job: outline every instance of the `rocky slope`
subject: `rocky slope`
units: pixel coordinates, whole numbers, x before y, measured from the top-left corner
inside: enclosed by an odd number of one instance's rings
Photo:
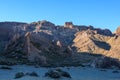
[[[115,58],[120,60],[119,47],[120,36],[116,34],[108,36],[99,34],[98,35],[97,31],[93,30],[88,30],[84,31],[78,32],[75,34],[76,38],[74,40],[74,44],[72,45],[76,47],[78,52],[86,52],[94,54],[101,54],[105,56],[112,57],[110,58]]]
[[[65,22],[64,26],[60,26],[59,24],[58,26],[48,21],[44,20],[42,21],[35,22],[28,24],[28,23],[8,22],[1,22],[0,25],[0,51],[2,56],[7,58],[8,59],[12,59],[12,62],[14,59],[16,63],[33,64],[35,64],[47,66],[56,66],[75,65],[80,65],[84,63],[88,63],[95,62],[95,60],[102,59],[104,58],[102,57],[107,57],[117,59],[118,62],[120,59],[119,40],[120,42],[119,30],[120,32],[119,27],[116,32],[117,33],[112,34],[112,33],[110,30],[106,29],[101,29],[95,28],[92,26],[74,25],[72,22]]]

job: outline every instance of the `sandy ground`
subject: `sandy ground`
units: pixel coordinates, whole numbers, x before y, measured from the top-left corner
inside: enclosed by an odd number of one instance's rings
[[[66,78],[54,79],[44,77],[45,72],[46,72],[50,69],[52,68],[41,68],[43,67],[39,68],[36,68],[33,66],[19,65],[15,65],[17,66],[12,66],[13,69],[11,70],[6,70],[0,69],[0,80],[120,80],[120,74],[120,70],[116,70],[119,71],[119,73],[113,73],[111,72],[115,70],[111,69],[107,69],[105,70],[93,68],[85,67],[62,67],[61,69],[65,71],[69,72],[72,78],[70,79]],[[22,72],[26,73],[29,72],[33,72],[33,71],[37,73],[39,76],[40,77],[35,77],[25,76],[21,78],[17,79],[14,79],[16,73],[18,72]]]

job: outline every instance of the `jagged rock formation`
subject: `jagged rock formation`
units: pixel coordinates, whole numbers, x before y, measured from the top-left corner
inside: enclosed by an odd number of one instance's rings
[[[110,40],[110,36],[104,36],[97,33],[97,31],[91,30],[85,30],[87,31],[83,31],[76,33],[75,37],[76,36],[74,40],[74,45],[73,46],[77,47],[77,51],[80,52],[84,52],[95,53],[100,54],[104,53],[105,50],[109,50],[111,46],[106,42],[109,38]]]
[[[74,38],[74,44],[72,45],[76,47],[78,52],[85,52],[95,54],[101,54],[109,57],[116,58],[120,60],[119,48],[119,36],[117,35],[111,36],[113,35],[107,36],[100,34],[98,34],[98,32],[94,30],[85,30],[87,31],[83,31],[76,33],[75,37],[76,36],[75,40]]]
[[[44,20],[42,21],[34,22],[29,24],[25,23],[9,22],[1,22],[0,25],[0,48],[1,54],[5,56],[6,58],[10,58],[14,59],[20,63],[27,63],[29,62],[35,64],[51,66],[52,65],[56,66],[71,65],[81,65],[81,61],[83,63],[90,63],[95,60],[93,59],[100,58],[101,60],[101,56],[94,56],[96,55],[100,55],[108,57],[113,58],[120,60],[120,53],[119,46],[120,36],[118,35],[119,33],[119,28],[114,35],[110,30],[106,29],[102,29],[94,28],[93,26],[75,25],[74,26],[72,22],[65,22],[64,26],[58,26],[48,21]]]
[[[26,24],[26,23],[12,22],[1,22],[0,25],[0,51],[1,53],[4,49],[6,43],[7,45],[7,42],[12,38],[10,37],[14,37],[13,36],[16,32],[17,30],[18,32],[18,27],[20,27]]]
[[[69,28],[73,28],[73,23],[71,22],[65,22],[64,27]]]
[[[107,53],[107,56],[109,56],[113,58],[119,59],[120,61],[120,48],[119,50],[120,44],[119,46],[120,40],[120,36],[119,36],[115,35],[117,36],[111,37],[108,41],[108,42],[111,46],[111,49],[105,53]]]
[[[120,26],[119,26],[116,31],[115,33],[119,35],[120,33]]]

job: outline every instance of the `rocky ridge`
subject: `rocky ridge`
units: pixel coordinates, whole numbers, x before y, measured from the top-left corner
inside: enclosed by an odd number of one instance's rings
[[[8,22],[1,22],[0,25],[0,49],[1,55],[7,58],[12,59],[16,61],[16,63],[29,64],[35,64],[45,66],[61,66],[80,65],[85,63],[87,64],[91,64],[91,62],[95,62],[95,60],[102,59],[103,57],[107,57],[117,59],[118,62],[120,59],[119,40],[120,42],[119,30],[120,32],[119,27],[116,32],[116,33],[113,34],[110,30],[106,29],[102,29],[94,28],[93,26],[75,25],[71,22],[65,22],[64,26],[60,26],[59,24],[58,26],[48,21],[44,20],[42,21],[35,22],[28,24],[28,23]],[[97,56],[100,55],[102,56]]]

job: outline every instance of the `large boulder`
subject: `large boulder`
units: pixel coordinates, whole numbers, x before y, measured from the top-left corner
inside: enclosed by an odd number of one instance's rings
[[[15,79],[21,78],[26,75],[22,72],[19,72],[15,74]]]
[[[46,74],[45,72],[45,77],[56,78],[60,78],[61,76],[59,72],[57,71],[52,70],[48,71]]]
[[[56,78],[66,77],[67,78],[71,78],[71,77],[69,73],[60,69],[54,69],[52,70],[51,70],[45,73],[45,77]]]

